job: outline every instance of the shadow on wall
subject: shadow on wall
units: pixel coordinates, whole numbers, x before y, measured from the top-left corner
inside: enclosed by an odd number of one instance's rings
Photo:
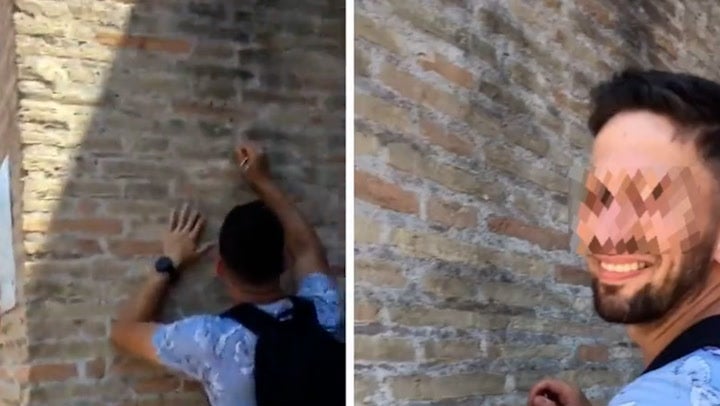
[[[60,375],[37,378],[30,390],[32,404],[90,401],[106,405],[121,401],[162,398],[173,404],[199,404],[199,386],[117,356],[107,343],[108,323],[121,300],[138,285],[151,258],[160,252],[159,239],[170,207],[183,201],[195,202],[210,219],[206,239],[214,239],[223,215],[234,205],[254,198],[240,182],[232,162],[232,149],[241,134],[263,143],[268,149],[275,174],[314,223],[327,246],[332,264],[344,264],[344,97],[344,3],[327,0],[241,0],[98,2],[37,0],[17,4],[21,136],[23,141],[24,225],[27,260],[24,293],[27,303],[29,363],[63,365]],[[164,318],[174,318],[200,312],[216,312],[227,304],[207,261],[194,269],[174,292]]]

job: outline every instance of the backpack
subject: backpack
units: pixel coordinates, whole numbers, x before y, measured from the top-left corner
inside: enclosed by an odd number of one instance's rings
[[[254,333],[258,338],[256,346],[254,371],[256,399],[258,406],[288,406],[292,405],[333,406],[345,405],[345,344],[336,339],[320,325],[317,319],[315,307],[311,301],[297,297],[289,297],[293,304],[293,308],[280,314],[277,319],[254,305],[247,303],[238,305],[221,314],[221,317],[233,319]]]

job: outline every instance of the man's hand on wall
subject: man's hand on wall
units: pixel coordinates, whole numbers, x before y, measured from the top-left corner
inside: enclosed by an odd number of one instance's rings
[[[199,211],[192,209],[186,203],[181,210],[173,209],[170,215],[168,228],[163,237],[163,251],[164,255],[170,258],[177,269],[181,269],[184,266],[196,260],[205,253],[212,247],[213,243],[208,243],[198,246],[198,239],[203,227],[205,223],[205,219]]]
[[[593,406],[579,388],[560,380],[554,379],[544,379],[536,384],[531,390],[528,399],[528,406]]]
[[[235,151],[235,156],[240,169],[245,180],[253,187],[260,183],[270,181],[271,177],[269,166],[269,161],[267,156],[259,145],[248,142],[238,146]]]

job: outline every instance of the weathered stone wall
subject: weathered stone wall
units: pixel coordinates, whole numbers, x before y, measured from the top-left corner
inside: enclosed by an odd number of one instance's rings
[[[327,0],[80,1],[17,0],[14,18],[17,34],[20,104],[19,121],[22,150],[24,248],[27,256],[22,293],[25,299],[27,358],[14,372],[30,405],[201,404],[203,400],[197,384],[118,356],[108,343],[109,321],[121,301],[140,284],[145,266],[160,249],[158,240],[170,205],[188,200],[197,204],[211,218],[206,237],[213,238],[227,209],[252,197],[236,176],[230,156],[239,133],[263,142],[269,149],[275,172],[317,226],[334,265],[344,264],[344,4]],[[219,310],[226,302],[207,262],[190,272],[174,293],[166,317]]]
[[[16,80],[15,52],[14,45],[15,37],[12,20],[12,3],[4,2],[0,6],[0,122],[0,134],[4,134],[0,139],[0,155],[5,156],[8,150],[8,145],[12,140],[16,138],[16,109],[17,103]]]
[[[565,0],[524,1],[402,0],[361,0],[356,3],[356,139],[356,369],[357,403],[372,405],[524,405],[529,386],[544,375],[557,375],[578,383],[600,405],[642,368],[622,329],[610,327],[593,315],[588,278],[577,258],[568,250],[568,169],[586,156],[591,139],[584,125],[588,87],[626,64],[669,68],[717,77],[718,22],[720,6],[717,2]]]
[[[4,1],[0,3],[0,160],[8,158],[10,163],[14,221],[13,238],[16,250],[17,279],[15,283],[22,284],[23,253],[22,246],[22,233],[20,225],[22,208],[20,199],[21,189],[21,174],[19,170],[20,146],[17,122],[17,74],[15,52],[15,34],[13,24],[13,2]],[[21,373],[16,368],[25,362],[27,346],[24,318],[25,306],[21,304],[11,311],[0,316],[0,404],[19,404],[21,397],[20,383],[15,373]],[[3,267],[10,265],[2,263]],[[22,302],[22,297],[16,298]]]

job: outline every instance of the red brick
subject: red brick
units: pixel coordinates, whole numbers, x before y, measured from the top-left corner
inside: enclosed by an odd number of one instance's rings
[[[136,255],[145,256],[155,255],[162,252],[162,241],[156,241],[124,240],[109,241],[109,249],[112,254],[123,257],[136,256]]]
[[[422,58],[418,60],[418,64],[426,71],[434,71],[448,80],[461,86],[467,88],[472,88],[474,83],[474,76],[467,70],[452,63],[440,54],[435,53],[433,58]]]
[[[427,215],[429,220],[435,222],[451,227],[466,228],[472,228],[477,226],[477,210],[471,207],[464,206],[456,203],[445,201],[439,198],[432,198],[428,201],[427,210]]]
[[[409,112],[405,109],[375,96],[362,94],[355,94],[355,113],[357,117],[371,120],[384,126],[393,131],[401,133],[413,133],[415,127],[412,122]]]
[[[555,266],[555,281],[559,283],[570,284],[575,285],[590,286],[591,282],[591,277],[590,272],[581,268],[572,266],[562,265]]]
[[[456,118],[464,118],[470,110],[470,105],[466,102],[459,99],[457,95],[445,91],[437,88],[426,83],[420,79],[406,72],[398,70],[392,65],[387,64],[383,66],[379,79],[389,87],[411,100]]]
[[[663,36],[656,36],[654,39],[656,45],[661,48],[670,56],[670,60],[676,60],[679,56],[679,51],[674,39]]]
[[[613,23],[613,21],[615,18],[613,13],[605,7],[597,0],[578,0],[574,2],[575,7],[579,8],[582,12],[586,14],[603,26],[608,26]]]
[[[180,390],[181,385],[181,380],[175,377],[160,377],[158,378],[152,378],[143,380],[136,383],[133,386],[134,391],[139,394],[154,393],[163,393]]]
[[[97,211],[99,206],[98,202],[91,199],[82,199],[77,203],[77,207],[76,207],[78,214],[89,217],[94,215]]]
[[[28,382],[29,376],[29,367],[25,366],[21,367],[5,367],[0,368],[0,380],[15,380],[22,383]]]
[[[279,103],[290,104],[313,105],[317,103],[317,97],[312,95],[292,94],[283,93],[275,91],[271,91],[254,89],[247,89],[243,91],[243,100],[250,102],[261,104]]]
[[[579,360],[587,362],[607,362],[609,359],[609,351],[607,346],[601,345],[580,345],[577,350],[577,356]]]
[[[188,101],[178,101],[173,104],[173,112],[186,115],[191,115],[206,116],[221,119],[231,119],[239,121],[248,120],[255,117],[255,113],[249,111],[223,107],[219,106],[215,106],[198,102]]]
[[[113,47],[126,48],[132,48],[150,51],[155,51],[179,54],[183,54],[187,53],[191,50],[192,45],[189,41],[177,39],[160,38],[145,36],[128,35],[113,33],[96,33],[96,39],[100,44]]]
[[[51,254],[54,256],[60,256],[69,255],[74,256],[78,254],[89,256],[103,253],[102,249],[97,239],[85,238],[79,238],[72,236],[62,236],[56,235],[40,244],[34,242],[31,244],[26,241],[25,245],[28,254],[38,253],[39,254]]]
[[[492,217],[488,219],[488,229],[493,232],[525,240],[537,245],[546,250],[553,250],[568,249],[570,240],[569,234],[552,229],[534,226],[512,218],[506,217]]]
[[[355,36],[358,38],[362,38],[379,45],[394,53],[402,53],[401,49],[398,45],[395,32],[382,27],[370,19],[357,13],[355,16]]]
[[[420,128],[423,135],[425,137],[431,142],[440,146],[449,151],[462,156],[472,156],[474,152],[474,146],[470,141],[448,132],[430,120],[420,120]]]
[[[418,213],[419,205],[417,195],[401,188],[396,185],[381,179],[371,174],[360,171],[355,171],[355,194],[357,198],[374,204],[384,208],[406,213]]]
[[[403,273],[401,265],[386,261],[368,261],[360,259],[354,262],[355,284],[368,284],[377,287],[401,288],[407,285],[407,280]]]
[[[354,308],[355,315],[354,316],[354,321],[357,323],[370,323],[378,321],[379,313],[380,309],[376,305],[366,302],[357,302]]]
[[[564,93],[558,89],[553,91],[553,96],[555,103],[558,107],[564,107],[579,115],[585,115],[587,112],[587,105],[568,96]]]
[[[98,379],[102,379],[105,375],[105,371],[106,363],[104,358],[98,358],[93,360],[85,362],[85,374],[87,378]]]
[[[124,375],[138,376],[159,375],[166,374],[166,370],[162,367],[147,363],[147,362],[136,359],[123,357],[116,357],[113,361],[110,367],[110,371],[112,375],[117,375],[126,376]]]
[[[235,56],[236,52],[234,48],[228,44],[220,44],[209,42],[198,42],[195,46],[193,53],[193,57],[208,58],[229,59]]]
[[[116,235],[122,233],[122,222],[116,219],[98,218],[89,218],[85,219],[55,219],[51,220],[41,219],[26,219],[23,223],[23,229],[27,232],[73,233],[85,233],[99,235]]]
[[[544,0],[543,2],[545,7],[555,10],[559,10],[561,6],[561,0]]]
[[[63,381],[68,379],[77,377],[77,366],[74,364],[45,364],[41,365],[34,365],[29,367],[28,372],[28,381],[34,383],[50,381]]]

